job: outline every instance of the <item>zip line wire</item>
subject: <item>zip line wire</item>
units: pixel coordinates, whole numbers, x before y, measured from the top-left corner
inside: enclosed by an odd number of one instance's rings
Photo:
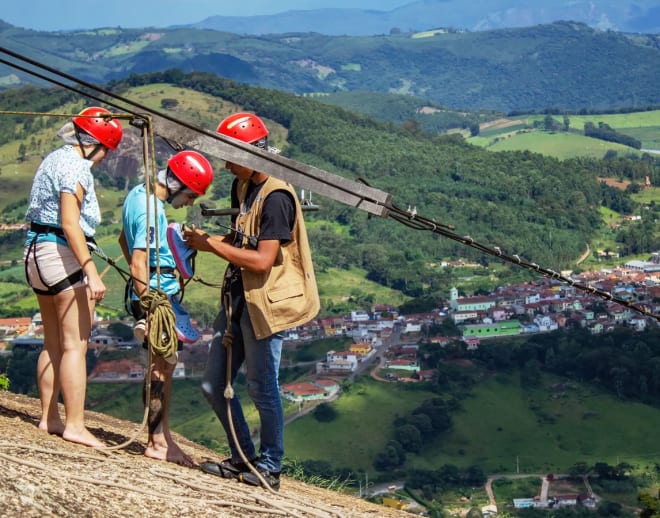
[[[556,271],[526,260],[515,254],[507,254],[498,247],[480,243],[469,236],[462,236],[454,232],[454,226],[435,221],[418,215],[416,209],[402,209],[393,204],[390,194],[374,189],[367,189],[367,193],[374,193],[373,197],[366,196],[360,186],[364,185],[370,187],[365,181],[352,181],[283,157],[265,152],[241,142],[232,140],[161,112],[156,111],[129,99],[109,91],[4,48],[0,47],[1,52],[30,65],[82,86],[98,93],[94,95],[63,82],[0,57],[0,63],[7,65],[81,95],[109,105],[132,114],[138,119],[145,119],[145,113],[139,113],[136,108],[155,115],[204,137],[209,137],[244,152],[239,157],[238,163],[242,165],[252,156],[258,160],[270,162],[274,168],[279,166],[297,178],[306,177],[328,190],[319,193],[355,207],[398,222],[414,230],[425,230],[447,238],[521,268],[529,270],[570,286],[584,292],[618,304],[660,322],[660,314],[656,314],[645,304],[637,304],[590,285],[581,283]],[[144,121],[134,120],[129,123],[139,127]],[[132,110],[117,104],[116,101],[132,106]],[[168,138],[159,134],[170,146],[174,147]]]

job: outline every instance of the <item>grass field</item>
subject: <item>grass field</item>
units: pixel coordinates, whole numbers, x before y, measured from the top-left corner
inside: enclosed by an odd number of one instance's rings
[[[423,400],[434,396],[430,392],[418,391],[414,392],[408,391],[401,385],[380,383],[369,379],[362,379],[359,383],[355,384],[348,393],[343,394],[333,405],[337,412],[337,418],[331,422],[321,423],[309,415],[294,422],[286,428],[285,439],[285,447],[288,457],[299,460],[313,459],[326,461],[336,467],[350,467],[356,470],[373,471],[371,464],[376,454],[382,450],[391,436],[393,419],[398,415],[403,415],[409,412]]]
[[[466,138],[468,142],[495,151],[518,150],[528,150],[562,159],[578,156],[586,156],[602,158],[608,150],[618,151],[619,155],[640,154],[640,152],[629,147],[585,137],[581,134],[587,121],[596,124],[603,122],[619,132],[629,135],[641,141],[643,149],[660,149],[660,110],[620,114],[568,115],[571,133],[550,133],[532,128],[535,122],[543,122],[545,114],[523,115],[506,119],[483,129],[479,136]],[[564,125],[564,115],[552,116],[559,125]]]
[[[541,487],[541,479],[538,477],[527,477],[516,479],[501,479],[493,481],[493,491],[499,506],[510,504],[514,498],[530,498],[540,493]]]
[[[453,415],[453,430],[419,455],[408,454],[407,466],[425,469],[436,469],[445,463],[460,466],[480,465],[490,473],[515,473],[518,465],[521,473],[564,472],[578,462],[606,462],[614,465],[624,461],[636,466],[642,466],[660,459],[655,437],[655,430],[660,419],[660,410],[636,403],[624,402],[576,384],[564,391],[552,391],[542,388],[529,392],[521,391],[517,376],[492,376],[476,386],[473,396],[463,402],[463,410]],[[334,423],[320,424],[307,417],[287,427],[287,450],[291,456],[326,460],[337,467],[348,465],[369,469],[370,461],[389,438],[394,417],[412,410],[422,398],[430,394],[404,391],[398,384],[380,384],[368,381],[360,393],[343,395],[335,405],[340,416]],[[543,387],[561,380],[544,377]]]
[[[347,270],[336,268],[331,268],[324,272],[317,272],[317,281],[319,285],[319,294],[322,299],[327,299],[337,302],[343,301],[353,294],[372,295],[374,301],[383,304],[391,304],[397,306],[410,299],[399,292],[365,279],[366,272],[360,268],[352,267]]]
[[[592,389],[571,382],[568,388],[556,391],[545,388],[562,380],[544,377],[542,387],[529,392],[521,390],[516,376],[498,376],[491,377],[478,385],[472,398],[465,401],[463,411],[454,416],[454,428],[448,436],[441,439],[425,456],[446,463],[460,465],[478,464],[490,472],[516,472],[517,467],[523,473],[551,473],[564,472],[577,462],[606,462],[614,465],[625,461],[637,466],[660,458],[654,432],[660,419],[660,410],[641,404],[621,401]],[[427,464],[424,459],[419,458],[416,465]]]
[[[622,155],[632,154],[641,155],[640,151],[620,144],[608,142],[572,133],[552,133],[540,131],[527,131],[523,132],[516,132],[504,133],[495,138],[478,137],[468,139],[468,141],[486,148],[492,151],[520,151],[529,150],[560,159],[566,159],[578,156],[586,156],[596,158],[602,158],[607,151],[613,150]]]
[[[595,124],[602,122],[607,124],[616,129],[621,129],[647,127],[651,127],[660,125],[660,110],[652,110],[627,113],[578,115],[574,114],[567,114],[571,128],[579,130],[583,130],[585,122],[591,122]],[[545,118],[545,114],[535,114],[533,115],[524,115],[516,117],[512,117],[513,120],[525,120],[530,124],[535,120],[541,121]],[[558,122],[563,124],[563,115],[553,115],[553,118]]]

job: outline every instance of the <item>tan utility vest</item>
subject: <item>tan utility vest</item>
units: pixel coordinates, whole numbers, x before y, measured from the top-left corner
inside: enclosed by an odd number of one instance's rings
[[[319,298],[308,239],[301,208],[294,190],[290,184],[269,176],[247,211],[245,205],[249,180],[238,182],[236,191],[240,205],[240,211],[235,222],[236,228],[242,231],[245,236],[259,236],[262,213],[264,202],[268,195],[277,189],[290,193],[294,201],[296,214],[290,241],[280,246],[275,262],[270,271],[266,273],[256,273],[241,267],[241,272],[246,303],[252,325],[257,339],[262,339],[278,332],[304,324],[316,316],[320,308]],[[247,247],[247,238],[243,237],[242,247]]]

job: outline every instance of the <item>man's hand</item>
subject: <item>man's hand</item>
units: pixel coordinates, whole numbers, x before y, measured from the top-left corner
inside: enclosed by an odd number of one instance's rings
[[[182,226],[182,236],[188,246],[199,251],[213,251],[213,248],[210,246],[208,241],[210,236],[205,232],[197,228],[196,228],[194,224],[189,227],[185,225]]]

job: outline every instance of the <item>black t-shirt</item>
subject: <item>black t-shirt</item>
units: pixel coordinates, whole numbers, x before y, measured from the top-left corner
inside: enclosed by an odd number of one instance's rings
[[[270,193],[264,201],[259,228],[259,235],[255,237],[259,240],[279,240],[281,245],[291,241],[291,233],[295,220],[295,203],[290,193],[286,191],[277,190]],[[232,296],[242,295],[243,289],[240,268],[231,265],[230,269],[231,273],[231,288]],[[246,203],[247,209],[251,206],[265,183],[257,184],[249,181],[246,196]],[[231,197],[232,207],[239,207],[239,201],[236,192],[238,181],[234,180],[231,191]],[[235,235],[235,245],[240,247],[243,237],[241,235]],[[233,226],[237,217],[233,216],[232,220]]]
[[[295,207],[294,202],[289,192],[279,190],[271,193],[264,201],[259,229],[258,240],[269,240],[278,239],[283,244],[291,240],[291,233],[295,220]],[[249,209],[266,182],[257,185],[250,181],[248,185],[246,196],[246,207]],[[232,207],[239,207],[239,203],[236,191],[238,182],[235,180],[232,185],[231,196]],[[232,221],[234,224],[236,218],[234,217]]]

